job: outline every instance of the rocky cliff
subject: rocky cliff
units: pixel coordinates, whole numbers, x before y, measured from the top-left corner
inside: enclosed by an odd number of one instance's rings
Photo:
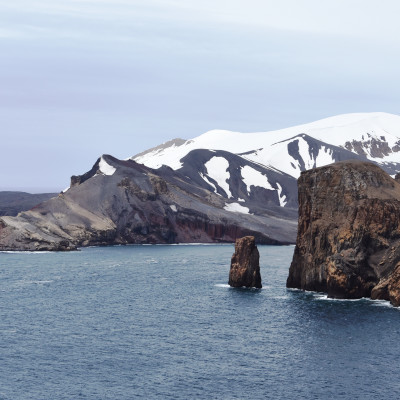
[[[241,206],[238,202],[197,185],[191,177],[166,167],[154,170],[131,160],[119,160],[111,156],[105,155],[98,159],[91,170],[80,176],[72,176],[71,187],[63,193],[15,217],[0,217],[0,250],[68,250],[75,249],[79,246],[144,243],[230,242],[234,242],[236,238],[252,234],[259,243],[280,244],[294,242],[296,229],[295,210],[285,208],[279,217],[266,207],[256,216],[251,210],[259,208],[259,199],[248,198],[248,207]]]
[[[287,287],[307,290],[327,292],[331,298],[352,298],[369,297],[389,300],[397,307],[400,303],[400,184],[378,167],[370,163],[355,161],[347,161],[303,172],[298,180],[299,212],[298,229],[296,246],[287,281]]]

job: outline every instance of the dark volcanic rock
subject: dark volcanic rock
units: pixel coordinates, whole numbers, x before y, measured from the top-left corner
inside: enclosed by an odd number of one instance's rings
[[[258,215],[274,210],[277,215],[282,216],[286,216],[291,212],[295,212],[297,219],[297,188],[296,179],[291,176],[279,171],[258,164],[232,153],[220,150],[213,150],[197,149],[190,152],[181,159],[182,166],[178,171],[180,174],[188,177],[199,186],[215,192],[228,199],[230,198],[225,191],[226,187],[221,187],[217,181],[213,179],[206,167],[206,163],[215,157],[225,160],[228,166],[227,171],[229,175],[229,179],[225,182],[229,188],[231,198],[236,200],[240,199],[241,204],[249,208],[251,213]],[[269,189],[259,186],[250,186],[249,188],[243,179],[242,172],[243,168],[248,168],[259,174],[264,176],[269,183],[270,187]],[[283,195],[285,199],[285,207],[280,206]]]
[[[327,292],[329,297],[340,298],[351,298],[370,297],[389,300],[397,306],[400,302],[400,184],[378,167],[370,163],[354,161],[347,161],[303,172],[298,180],[299,202],[299,216],[297,242],[287,281],[287,287]]]
[[[255,240],[254,236],[247,236],[236,240],[235,245],[235,252],[232,257],[229,278],[229,285],[233,287],[251,287],[262,288],[259,261],[259,253],[255,244]]]
[[[253,235],[260,244],[285,244],[294,242],[297,223],[290,212],[278,217],[273,213],[265,212],[261,215],[228,211],[225,206],[232,201],[196,184],[191,178],[169,168],[152,169],[131,160],[119,160],[104,154],[86,174],[72,178],[70,189],[26,212],[21,213],[16,217],[1,217],[0,222],[0,250],[69,250],[81,246],[145,243],[179,243],[196,242],[201,243],[224,242],[234,242],[238,237]]]

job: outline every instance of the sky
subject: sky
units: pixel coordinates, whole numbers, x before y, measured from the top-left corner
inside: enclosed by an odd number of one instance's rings
[[[300,124],[343,113],[382,111],[400,115],[400,23],[400,2],[393,0],[228,0],[12,0],[0,0],[0,190],[21,190],[32,192],[60,191],[69,185],[70,176],[87,172],[101,154],[110,154],[118,158],[127,158],[176,137],[189,139],[212,129],[225,129],[245,132],[268,131]]]

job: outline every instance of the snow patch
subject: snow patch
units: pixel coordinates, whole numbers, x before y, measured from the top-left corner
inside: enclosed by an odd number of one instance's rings
[[[249,208],[243,206],[237,203],[226,203],[224,207],[225,210],[230,212],[234,212],[246,214],[249,214]]]
[[[116,170],[116,168],[112,166],[105,161],[103,157],[101,157],[99,164],[99,169],[102,174],[110,176],[114,174]]]
[[[315,164],[315,161],[309,151],[309,146],[307,142],[307,141],[303,139],[305,138],[299,137],[295,140],[298,140],[299,153],[304,162],[306,170],[314,168]],[[300,164],[298,164],[299,169],[299,171],[301,167]]]
[[[270,184],[267,177],[258,171],[253,168],[249,166],[245,166],[241,168],[241,173],[243,180],[243,181],[246,185],[248,194],[250,194],[251,188],[251,186],[255,186],[262,187],[269,190],[275,190]]]
[[[332,151],[331,149],[327,149],[325,146],[321,146],[321,148],[316,159],[316,167],[318,167],[330,164],[334,162],[332,155]]]
[[[278,194],[280,205],[281,207],[285,207],[286,203],[287,205],[286,195],[282,195],[282,186],[278,183],[276,183],[278,188]]]
[[[136,162],[143,164],[151,168],[157,169],[164,165],[170,166],[172,169],[176,170],[182,167],[183,164],[180,161],[180,159],[190,152],[195,146],[191,145],[191,141],[189,140],[182,145],[178,145],[174,144],[170,147],[157,149],[140,156],[133,158]]]
[[[217,193],[217,189],[215,185],[208,179],[208,177],[200,172],[199,173],[200,175],[203,180],[205,181],[213,188],[215,193],[219,195],[219,193]]]
[[[226,159],[222,157],[214,156],[209,161],[204,164],[207,170],[208,176],[217,182],[218,186],[222,188],[227,194],[228,198],[232,197],[230,190],[229,185],[227,181],[230,177],[230,173],[226,170],[229,168],[229,163]]]
[[[175,212],[177,212],[177,208],[176,205],[170,205],[171,210]]]

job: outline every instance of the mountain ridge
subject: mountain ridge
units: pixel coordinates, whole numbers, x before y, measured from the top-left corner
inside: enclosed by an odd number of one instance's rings
[[[151,149],[131,158],[152,168],[158,168],[162,165],[167,165],[174,169],[178,169],[182,167],[180,160],[192,150],[201,149],[224,150],[238,155],[263,149],[262,154],[250,159],[255,162],[282,170],[282,168],[273,164],[277,160],[270,156],[274,154],[273,146],[302,134],[331,146],[341,147],[345,150],[350,151],[357,156],[364,157],[368,160],[378,163],[381,167],[385,168],[384,162],[399,164],[400,160],[400,116],[392,114],[378,112],[376,113],[362,113],[344,114],[315,121],[310,123],[267,132],[244,133],[224,130],[212,130],[178,145],[176,142],[169,146],[165,143],[162,147],[158,146],[157,150]],[[290,162],[286,162],[286,172],[297,178],[302,170],[291,171]],[[332,158],[316,167],[332,162],[339,161]]]
[[[188,177],[167,167],[154,170],[130,160],[120,160],[108,155],[102,155],[89,172],[80,176],[73,176],[68,190],[28,211],[20,213],[15,217],[0,217],[0,250],[75,250],[78,246],[156,243],[183,243],[192,242],[209,243],[232,242],[238,237],[250,235],[255,236],[258,243],[271,244],[289,244],[294,242],[296,231],[296,221],[289,208],[278,215],[265,209],[262,215],[254,215],[249,208],[239,204],[235,199],[229,199],[197,185]]]
[[[246,134],[226,131],[210,131],[196,138],[184,141],[175,139],[140,154],[134,159],[119,160],[109,155],[100,156],[89,171],[81,175],[71,177],[71,186],[56,197],[14,217],[0,218],[0,250],[71,250],[80,246],[141,243],[232,242],[240,236],[253,235],[259,243],[274,244],[289,244],[295,242],[298,211],[297,177],[304,171],[340,161],[356,160],[377,165],[393,176],[400,171],[400,116],[382,113],[342,115],[278,131],[276,135],[265,133]],[[328,135],[329,142],[320,139]]]

